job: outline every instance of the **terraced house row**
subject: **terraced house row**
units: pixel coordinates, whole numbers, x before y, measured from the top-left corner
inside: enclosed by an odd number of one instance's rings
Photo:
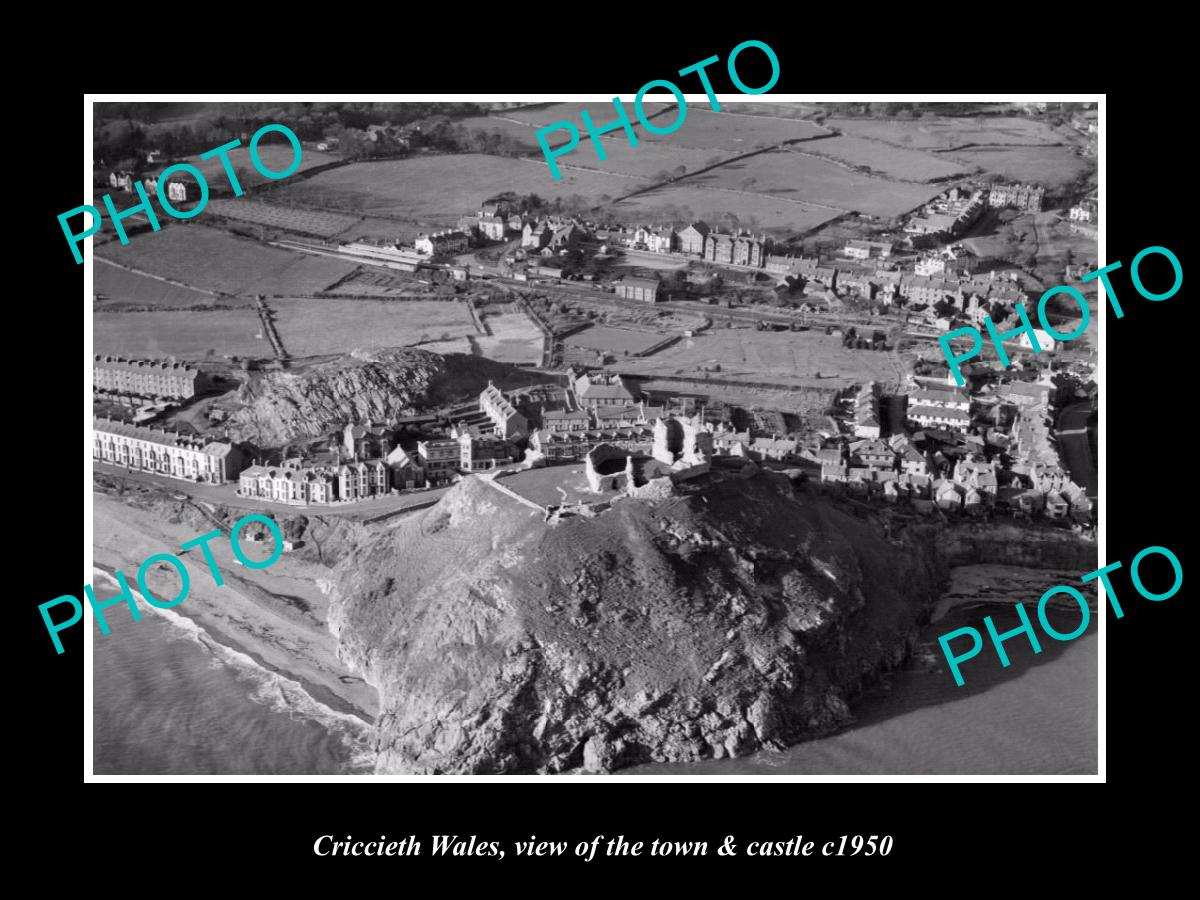
[[[242,452],[229,441],[212,440],[118,421],[107,417],[93,417],[94,443],[93,455],[95,460],[140,471],[145,471],[185,480],[218,484],[235,479],[245,464]]]
[[[133,394],[141,396],[180,399],[191,399],[204,385],[203,374],[196,369],[179,362],[141,359],[127,359],[119,356],[95,355],[93,366],[93,386],[95,390]]]

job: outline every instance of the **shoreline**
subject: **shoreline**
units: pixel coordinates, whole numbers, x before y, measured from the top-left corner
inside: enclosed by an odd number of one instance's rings
[[[170,612],[186,619],[202,631],[212,641],[249,658],[259,667],[276,675],[295,681],[313,700],[339,714],[355,716],[368,726],[374,726],[376,719],[364,710],[335,693],[327,687],[302,675],[273,664],[246,642],[236,637],[201,618],[189,615],[183,610],[186,605],[186,600],[178,606],[171,608]],[[115,578],[114,571],[95,563],[94,570]],[[163,611],[147,604],[142,608],[149,609],[153,614],[160,615]],[[170,625],[174,625],[169,616],[160,616]],[[139,592],[131,587],[135,596],[140,596]],[[362,681],[357,676],[347,676]]]
[[[187,619],[213,642],[241,654],[263,670],[297,683],[315,702],[340,715],[352,716],[373,728],[379,712],[379,698],[375,689],[339,660],[337,641],[327,627],[329,601],[323,590],[324,568],[286,553],[267,570],[251,570],[236,563],[227,539],[209,542],[223,585],[217,586],[202,556],[197,551],[179,556],[188,570],[191,590],[183,602],[167,611]],[[140,593],[132,576],[151,553],[178,553],[180,544],[197,536],[197,526],[155,508],[141,508],[97,491],[95,498],[93,568],[108,574],[122,570],[135,593]],[[147,573],[147,588],[157,596],[171,597],[177,594],[179,581],[174,571],[162,576],[152,570]],[[114,620],[109,638],[119,639],[120,630],[138,623]],[[264,549],[251,544],[247,552],[265,555]]]

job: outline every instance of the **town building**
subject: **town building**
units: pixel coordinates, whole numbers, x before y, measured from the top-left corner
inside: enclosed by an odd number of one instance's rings
[[[432,485],[442,484],[452,480],[458,472],[462,455],[461,445],[456,438],[436,438],[418,442],[417,448],[421,467],[428,483]]]
[[[353,459],[365,459],[386,456],[391,448],[389,427],[382,424],[358,424],[348,423],[343,429],[341,442],[346,454]]]
[[[123,170],[110,173],[109,179],[109,183],[111,187],[129,192],[134,191],[134,185],[137,180],[136,176],[130,171]]]
[[[1042,209],[1045,188],[1038,185],[1020,183],[1007,185],[993,184],[990,189],[988,197],[988,205],[994,208],[1010,206],[1027,211],[1036,212]]]
[[[1048,409],[1051,397],[1054,390],[1053,385],[1040,383],[1021,381],[1013,381],[1006,384],[1001,384],[996,389],[996,396],[1006,403],[1011,403],[1022,409],[1037,408]]]
[[[632,276],[625,276],[613,285],[616,295],[628,299],[653,303],[657,301],[657,294],[659,286],[658,278],[644,278]]]
[[[711,230],[707,224],[702,221],[698,221],[691,224],[676,234],[679,252],[690,255],[705,256],[705,245]]]
[[[139,396],[168,398],[186,400],[195,396],[206,384],[206,379],[199,370],[179,362],[135,359],[127,359],[117,356],[95,355],[93,365],[93,388],[100,391],[135,394]]]
[[[503,438],[493,435],[476,434],[464,429],[458,436],[458,442],[460,454],[459,463],[460,470],[465,473],[472,473],[491,470],[499,466],[512,463],[515,457],[512,447]]]
[[[623,407],[632,405],[638,400],[621,375],[608,375],[600,373],[589,373],[576,378],[571,386],[579,408],[593,410],[599,407]]]
[[[873,257],[886,258],[891,255],[893,247],[891,243],[861,240],[848,240],[842,251],[843,255],[852,259],[866,260]]]
[[[95,460],[129,468],[161,474],[180,479],[218,484],[235,479],[244,466],[243,454],[231,441],[216,440],[116,421],[109,418],[93,417],[94,438],[93,455]]]
[[[551,433],[570,432],[580,432],[589,430],[592,426],[591,416],[587,410],[563,410],[549,410],[542,413],[542,423],[543,429]]]
[[[390,469],[392,486],[400,490],[409,490],[424,486],[425,482],[425,475],[419,457],[397,446],[385,457],[385,462]]]
[[[203,195],[199,184],[193,180],[187,179],[172,178],[167,184],[167,198],[169,202],[189,202],[198,201]]]
[[[531,436],[530,447],[548,459],[565,461],[582,459],[593,449],[603,443],[631,452],[649,453],[653,447],[654,429],[647,425],[622,428],[551,432],[545,429],[537,431]]]
[[[486,414],[492,423],[495,435],[508,440],[515,440],[527,435],[529,428],[527,420],[491,381],[479,396],[480,411]]]
[[[427,256],[436,256],[445,254],[460,253],[467,250],[469,246],[469,237],[465,232],[456,230],[448,230],[430,234],[420,233],[415,240],[414,247],[417,253]]]
[[[338,500],[351,501],[371,499],[388,493],[390,489],[390,471],[386,463],[381,459],[345,463],[337,467],[337,480]]]
[[[1094,210],[1090,204],[1080,204],[1072,207],[1069,211],[1069,219],[1073,222],[1092,222],[1094,215]]]
[[[871,382],[863,386],[855,398],[854,405],[854,433],[856,437],[865,438],[880,438],[881,430],[879,416],[879,401],[875,383]]]
[[[241,472],[237,492],[239,496],[287,504],[306,505],[331,503],[338,499],[338,481],[335,471],[325,466],[305,467],[294,461],[290,461],[281,466],[270,466],[254,465]]]

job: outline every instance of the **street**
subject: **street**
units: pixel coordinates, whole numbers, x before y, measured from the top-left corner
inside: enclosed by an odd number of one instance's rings
[[[1057,433],[1061,454],[1072,480],[1084,488],[1089,498],[1095,503],[1098,498],[1098,479],[1097,462],[1093,457],[1089,443],[1087,423],[1092,413],[1091,404],[1086,402],[1073,404],[1062,411],[1057,422]]]
[[[295,505],[238,496],[235,482],[218,485],[186,481],[148,472],[128,471],[123,467],[94,461],[94,471],[157,487],[170,492],[185,494],[194,500],[254,511],[269,510],[277,512],[372,518],[381,518],[400,511],[432,504],[438,500],[450,487],[444,487],[406,492],[361,502],[310,506]]]

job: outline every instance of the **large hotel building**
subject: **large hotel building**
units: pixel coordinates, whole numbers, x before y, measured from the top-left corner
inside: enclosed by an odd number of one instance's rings
[[[127,392],[139,395],[186,399],[193,397],[202,386],[202,375],[198,370],[181,363],[149,360],[126,359],[119,357],[95,355],[94,359],[93,384],[96,390],[116,392]]]
[[[236,479],[244,464],[243,454],[231,442],[211,440],[98,417],[93,419],[95,460],[139,470],[157,473],[185,480],[220,483]]]

